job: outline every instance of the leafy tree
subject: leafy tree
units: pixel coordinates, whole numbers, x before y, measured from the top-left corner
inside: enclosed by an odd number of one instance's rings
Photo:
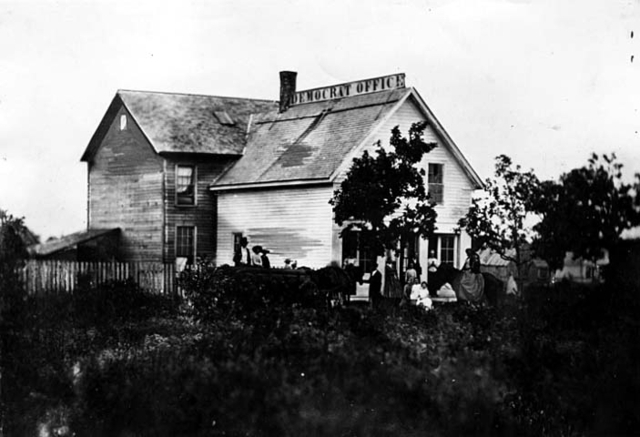
[[[15,217],[0,209],[0,372],[6,381],[14,381],[10,369],[16,367],[9,364],[10,357],[7,351],[12,351],[17,338],[20,327],[20,320],[22,313],[19,306],[23,303],[19,280],[16,270],[27,256],[25,240],[26,235],[33,236],[24,224],[24,219]],[[5,426],[6,420],[5,415],[10,397],[4,380],[0,388],[0,434]]]
[[[459,226],[464,228],[467,232],[480,246],[489,248],[501,255],[503,259],[513,261],[520,271],[523,265],[531,259],[523,254],[523,250],[532,238],[532,222],[534,215],[530,209],[528,203],[531,198],[539,190],[539,181],[532,170],[523,172],[519,164],[514,166],[510,157],[504,155],[500,155],[495,158],[495,173],[493,179],[487,178],[483,195],[474,197],[470,208],[466,215],[459,222]]]
[[[334,193],[331,203],[335,216],[335,222],[340,226],[347,223],[341,235],[346,231],[356,229],[360,231],[362,237],[376,253],[381,253],[385,249],[393,248],[410,235],[428,236],[435,230],[436,213],[425,186],[425,169],[417,167],[424,155],[436,147],[436,143],[425,143],[423,135],[427,122],[413,123],[406,138],[402,136],[397,126],[392,129],[388,148],[383,147],[379,141],[373,153],[364,152],[362,156],[354,159],[345,179]]]
[[[559,182],[545,181],[531,205],[543,218],[534,228],[539,235],[534,243],[535,250],[555,268],[561,268],[567,251],[572,252],[576,258],[581,257],[595,262],[604,255],[604,250],[610,250],[619,242],[622,231],[640,225],[639,200],[637,195],[640,187],[640,175],[636,175],[635,185],[622,182],[622,164],[616,160],[615,154],[599,156],[593,153],[586,166],[572,170],[562,175]]]
[[[24,218],[16,218],[9,214],[5,211],[0,209],[0,285],[8,286],[7,281],[11,281],[14,277],[15,268],[26,258],[27,254],[26,245],[27,237],[29,234],[33,235],[24,224]]]

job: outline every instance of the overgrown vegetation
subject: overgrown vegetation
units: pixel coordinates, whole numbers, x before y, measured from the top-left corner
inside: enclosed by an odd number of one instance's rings
[[[636,308],[612,298],[602,300],[605,290],[573,287],[530,290],[524,301],[510,301],[501,310],[462,304],[444,305],[429,313],[411,306],[392,315],[359,306],[331,310],[290,294],[277,295],[278,280],[267,281],[264,276],[234,277],[234,270],[201,270],[183,279],[193,305],[181,307],[171,299],[147,295],[128,282],[72,294],[26,299],[19,316],[19,336],[3,371],[3,381],[11,381],[4,398],[10,400],[5,429],[8,435],[31,435],[36,428],[94,436],[135,435],[151,436],[246,435],[465,435],[546,435],[623,434],[633,432],[639,425],[635,412],[640,390],[640,380],[635,363],[640,353]]]
[[[531,261],[530,254],[525,254],[525,248],[530,242],[533,235],[531,219],[534,214],[530,207],[530,199],[539,197],[540,184],[538,179],[532,171],[523,171],[519,165],[514,165],[511,159],[505,155],[498,155],[495,160],[495,177],[486,179],[483,195],[474,197],[467,213],[458,223],[473,239],[477,247],[487,247],[499,254],[506,260],[513,261],[518,269],[518,278],[523,276],[522,267]]]
[[[587,165],[561,175],[559,182],[547,181],[540,185],[539,194],[531,199],[532,209],[541,215],[542,219],[534,228],[538,235],[533,244],[536,252],[549,262],[550,266],[561,269],[566,251],[571,251],[576,258],[581,257],[594,262],[601,258],[619,242],[623,231],[640,225],[640,175],[636,174],[634,183],[624,183],[622,172],[623,164],[617,160],[615,154],[600,156],[592,153]]]

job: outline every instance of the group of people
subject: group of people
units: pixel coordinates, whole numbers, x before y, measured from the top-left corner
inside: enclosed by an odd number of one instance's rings
[[[440,264],[432,250],[427,263],[427,280],[421,282],[420,265],[414,260],[410,261],[404,276],[403,286],[396,275],[395,258],[386,258],[384,289],[381,289],[382,277],[381,270],[377,268],[372,272],[370,279],[370,295],[374,301],[378,297],[384,297],[394,299],[403,302],[408,302],[427,309],[431,309],[433,305],[432,294],[440,298],[455,299],[458,295],[449,281],[439,286],[437,290],[430,292],[427,281],[438,283],[435,280]],[[484,282],[480,269],[480,260],[478,254],[471,249],[466,249],[467,258],[464,264],[458,286],[460,290],[461,298],[472,302],[477,301],[483,296]]]
[[[271,268],[271,264],[268,255],[271,251],[259,245],[253,246],[250,250],[248,246],[248,239],[244,236],[240,241],[240,245],[236,250],[234,254],[233,261],[236,266],[253,266],[265,268]]]
[[[258,244],[249,249],[248,240],[245,236],[240,239],[240,245],[236,249],[234,253],[233,260],[235,266],[251,266],[265,268],[271,268],[272,266],[268,254],[272,252]],[[297,269],[297,261],[287,258],[284,262],[284,269]]]

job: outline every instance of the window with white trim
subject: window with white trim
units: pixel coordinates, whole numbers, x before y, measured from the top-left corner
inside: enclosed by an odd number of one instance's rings
[[[428,192],[432,200],[437,204],[443,204],[443,195],[444,191],[443,176],[444,165],[440,164],[428,163]]]
[[[176,170],[176,205],[195,205],[196,193],[196,167],[192,165],[177,165]]]
[[[439,261],[440,264],[448,264],[454,267],[456,256],[456,239],[454,234],[438,234],[430,237],[428,242],[429,248],[429,252],[433,251]]]
[[[195,226],[176,226],[176,258],[186,258],[188,264],[192,264],[195,256]]]

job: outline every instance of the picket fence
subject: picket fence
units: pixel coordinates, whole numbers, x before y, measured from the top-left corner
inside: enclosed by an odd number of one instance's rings
[[[134,281],[145,291],[162,294],[170,294],[178,292],[175,264],[169,263],[157,263],[143,262],[129,263],[107,262],[85,262],[42,260],[30,260],[18,272],[25,290],[32,295],[59,292],[73,292],[81,284],[99,285],[111,281],[122,281],[130,279]]]

